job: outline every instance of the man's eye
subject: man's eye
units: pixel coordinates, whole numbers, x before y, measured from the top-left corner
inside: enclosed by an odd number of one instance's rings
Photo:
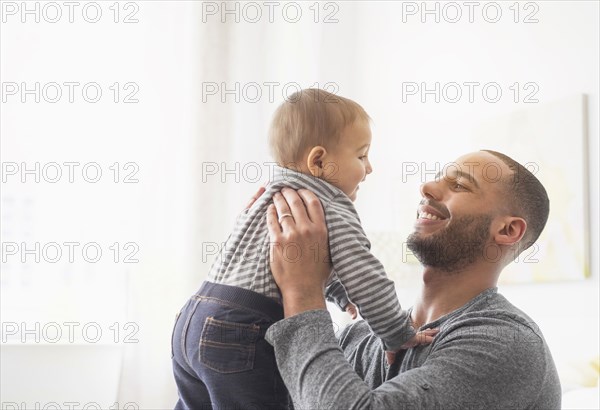
[[[466,187],[459,183],[456,183],[453,185],[454,189],[461,190],[466,190]]]

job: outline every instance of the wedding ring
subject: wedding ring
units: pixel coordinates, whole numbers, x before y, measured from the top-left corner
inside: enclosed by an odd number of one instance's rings
[[[293,218],[292,214],[286,213],[284,214],[283,214],[279,217],[278,222],[279,220],[279,224],[281,224],[283,219],[287,217],[292,217],[293,220]]]

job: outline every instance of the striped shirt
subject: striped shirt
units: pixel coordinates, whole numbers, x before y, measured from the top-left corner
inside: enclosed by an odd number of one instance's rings
[[[387,350],[394,351],[415,335],[408,313],[402,310],[395,291],[394,282],[387,278],[382,264],[370,252],[370,242],[366,236],[355,208],[350,198],[338,188],[321,179],[285,168],[276,166],[266,191],[252,206],[237,218],[233,232],[229,236],[211,268],[207,280],[211,282],[248,289],[281,302],[281,295],[270,271],[269,258],[269,238],[266,220],[266,212],[274,194],[286,186],[295,189],[305,188],[317,195],[323,205],[328,233],[330,258],[333,266],[332,280],[327,289],[328,300],[335,301],[342,310],[349,300],[358,307],[360,313],[376,335],[382,339]],[[286,251],[289,258],[295,258],[298,252],[290,246]],[[318,249],[314,249],[315,255],[321,257]]]

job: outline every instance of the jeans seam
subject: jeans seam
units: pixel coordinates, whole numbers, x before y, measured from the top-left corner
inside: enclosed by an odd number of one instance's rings
[[[255,331],[260,332],[260,326],[255,324],[236,323],[223,321],[218,319],[214,319],[214,317],[208,317],[207,320],[214,326],[219,326],[234,329],[246,328],[251,329]]]
[[[200,301],[201,300],[197,300],[193,307],[190,311],[186,319],[186,321],[182,330],[181,341],[181,349],[183,358],[187,366],[191,369],[193,369],[187,354],[186,345],[187,333],[191,319]]]
[[[214,302],[225,306],[229,306],[250,311],[256,314],[269,321],[270,322],[274,322],[278,319],[273,318],[269,315],[259,310],[256,310],[240,304],[226,300],[221,299],[209,296],[198,295],[194,295],[193,298],[200,300],[204,299],[208,301]]]
[[[175,358],[174,357],[174,342],[176,329],[178,320],[181,315],[182,311],[179,311],[176,315],[175,322],[171,336],[171,359]]]

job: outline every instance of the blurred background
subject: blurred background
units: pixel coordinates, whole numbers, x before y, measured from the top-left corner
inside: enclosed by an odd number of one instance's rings
[[[3,409],[66,408],[75,401],[80,408],[147,409],[173,408],[177,395],[171,371],[170,338],[176,313],[199,286],[249,196],[268,180],[271,165],[266,136],[272,112],[286,97],[303,88],[318,87],[359,102],[373,119],[373,143],[370,154],[374,171],[362,186],[356,205],[374,250],[396,282],[403,307],[413,304],[419,284],[419,267],[403,244],[412,227],[419,196],[418,187],[464,153],[482,149],[499,150],[528,166],[548,188],[551,202],[550,220],[539,241],[504,272],[499,291],[538,322],[555,357],[565,395],[565,408],[598,408],[598,188],[599,2],[593,1],[437,2],[206,2],[198,1],[28,2],[1,1],[0,44],[2,194],[1,199],[2,272],[1,277],[1,400]],[[350,320],[331,308],[337,326]]]

